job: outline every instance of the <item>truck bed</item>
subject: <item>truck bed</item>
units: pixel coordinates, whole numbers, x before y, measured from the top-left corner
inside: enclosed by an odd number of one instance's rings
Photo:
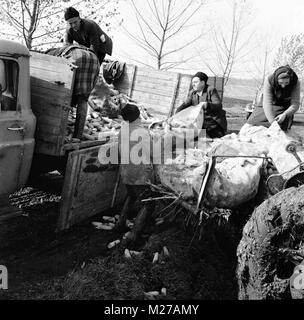
[[[31,52],[30,66],[31,82],[31,89],[32,109],[37,118],[36,143],[35,152],[47,155],[56,156],[64,156],[67,151],[77,150],[102,144],[105,142],[95,141],[86,141],[78,143],[65,143],[68,121],[75,75],[75,69],[72,70],[66,59],[39,53]],[[118,82],[114,83],[115,87],[119,92],[127,95],[139,103],[143,105],[154,115],[161,118],[164,118],[174,113],[174,111],[183,101],[187,96],[191,87],[191,83],[192,75],[144,68],[129,64],[127,64],[123,75]],[[218,77],[210,77],[208,83],[217,89],[221,97],[223,96],[223,79]]]
[[[41,154],[53,156],[64,156],[67,150],[77,150],[98,145],[104,143],[97,141],[86,141],[78,143],[65,144],[66,131],[68,123],[68,116],[71,109],[71,103],[75,74],[75,70],[70,68],[66,59],[52,56],[35,52],[31,52],[30,66],[31,84],[31,99],[32,109],[37,119],[37,124],[35,140],[36,140],[35,152]]]

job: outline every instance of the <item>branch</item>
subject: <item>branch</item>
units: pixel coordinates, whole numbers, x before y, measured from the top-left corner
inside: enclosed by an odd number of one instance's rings
[[[151,55],[155,57],[157,57],[158,53],[155,48],[151,48],[141,39],[137,37],[132,34],[124,27],[123,28],[124,30],[128,35],[131,38],[141,46],[139,47],[141,47]]]
[[[185,48],[191,44],[192,44],[200,38],[201,38],[201,33],[200,35],[196,37],[190,41],[180,47],[177,48],[173,50],[169,51],[162,55],[162,57],[164,57],[176,52],[179,51],[183,50]]]
[[[14,28],[15,27],[19,32],[21,30],[19,29],[20,27],[22,31],[22,27],[23,27],[21,23],[16,19],[4,8],[2,7],[4,6],[0,5],[0,9],[4,11],[7,16],[8,16],[12,23],[13,21],[15,24]],[[19,27],[16,27],[17,26]]]
[[[43,34],[41,34],[32,38],[33,40],[36,39],[49,35],[56,33],[65,29],[65,27],[61,28],[60,28],[56,30],[46,32]]]
[[[134,0],[131,0],[133,6],[137,14],[136,15],[137,21],[139,21],[138,19],[138,15],[140,18],[148,28],[155,37],[160,41],[160,39],[156,33],[154,31],[147,21],[145,20],[143,16],[138,10],[134,2]]]

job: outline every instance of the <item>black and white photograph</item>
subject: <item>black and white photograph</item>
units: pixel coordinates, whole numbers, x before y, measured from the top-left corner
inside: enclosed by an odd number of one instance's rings
[[[304,300],[304,4],[302,0],[0,0],[0,301],[23,300],[99,300],[99,316],[122,316],[131,318],[163,315],[201,317],[204,313],[204,303],[213,301],[274,300]]]

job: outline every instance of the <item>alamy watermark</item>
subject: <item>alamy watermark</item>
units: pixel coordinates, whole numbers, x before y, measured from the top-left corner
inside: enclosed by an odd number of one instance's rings
[[[187,128],[177,129],[157,135],[158,134],[151,135],[146,128],[139,127],[134,128],[126,122],[121,128],[118,141],[111,137],[107,144],[101,145],[99,152],[99,161],[103,164],[143,164],[147,165],[152,164],[163,164],[165,160],[163,159],[172,159],[178,157],[182,157],[186,162],[188,157],[186,150],[190,148],[196,148],[202,150],[207,150],[206,134],[206,130],[202,129]]]
[[[7,290],[8,288],[8,272],[7,268],[3,265],[0,265],[0,291],[1,289],[3,290]]]

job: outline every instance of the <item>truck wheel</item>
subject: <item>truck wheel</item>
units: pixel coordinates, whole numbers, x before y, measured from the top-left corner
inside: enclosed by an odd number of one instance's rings
[[[239,299],[243,300],[260,299],[290,299],[291,295],[289,286],[290,278],[296,265],[301,263],[303,259],[304,221],[303,209],[304,207],[304,186],[297,188],[293,187],[280,192],[263,202],[260,206],[256,208],[243,230],[243,235],[237,250],[238,263],[237,270],[237,277],[239,289]]]

